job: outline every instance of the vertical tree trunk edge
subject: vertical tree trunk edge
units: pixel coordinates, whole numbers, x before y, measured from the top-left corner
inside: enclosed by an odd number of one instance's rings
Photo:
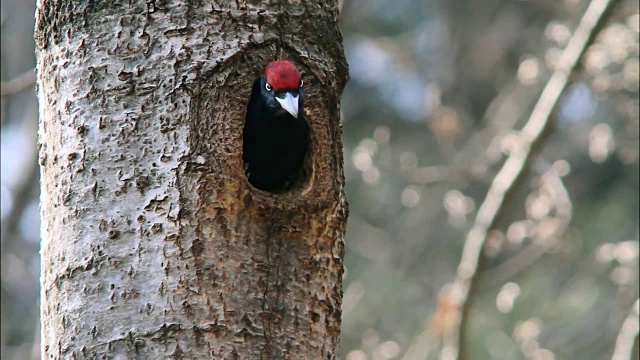
[[[337,359],[340,334],[344,240],[348,210],[345,198],[339,103],[348,75],[337,19],[337,1],[324,0],[255,5],[239,3],[212,6],[187,2],[111,3],[43,0],[38,3],[35,30],[40,118],[39,142],[42,179],[42,275],[41,280],[42,358],[59,359],[129,358],[134,359]],[[251,86],[269,61],[278,57],[294,61],[305,78],[306,117],[313,131],[308,181],[286,193],[273,195],[250,187],[242,165],[242,132]]]

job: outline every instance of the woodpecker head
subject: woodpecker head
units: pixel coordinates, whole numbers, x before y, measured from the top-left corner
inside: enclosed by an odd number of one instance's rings
[[[267,66],[263,77],[261,77],[261,93],[269,109],[277,114],[280,113],[284,114],[285,112],[290,114],[297,119],[302,110],[303,98],[302,80],[300,74],[293,63],[287,60],[271,61]]]

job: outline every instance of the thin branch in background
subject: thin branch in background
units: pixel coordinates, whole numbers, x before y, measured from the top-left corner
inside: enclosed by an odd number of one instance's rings
[[[568,192],[560,175],[554,166],[539,158],[533,166],[544,172],[541,178],[541,186],[545,188],[554,204],[555,214],[553,218],[553,231],[545,231],[545,234],[538,234],[538,238],[511,258],[493,269],[482,272],[478,276],[482,277],[483,281],[481,286],[484,290],[503,283],[529,267],[552,248],[556,246],[564,235],[573,215],[572,203]]]
[[[422,333],[415,337],[406,351],[400,360],[423,360],[428,358],[428,354],[430,354],[432,350],[437,350],[437,341],[432,335],[428,327],[422,331]]]
[[[37,191],[37,187],[39,179],[39,166],[36,160],[29,161],[29,169],[13,193],[13,202],[7,215],[2,223],[2,228],[0,231],[0,247],[4,254],[6,246],[11,247],[8,243],[15,241],[18,235],[20,219],[29,203],[34,199],[33,192]]]
[[[38,119],[37,114],[33,113],[32,116],[26,116],[22,121],[21,127],[24,127],[20,131],[31,134],[30,141],[24,145],[28,152],[24,159],[25,168],[14,187],[10,189],[13,196],[10,208],[8,214],[2,219],[0,231],[0,252],[4,254],[7,250],[12,248],[14,242],[18,237],[19,227],[19,223],[24,211],[31,201],[35,200],[34,193],[38,191],[39,172],[38,155],[38,151],[36,148],[36,134],[38,123]]]
[[[640,322],[639,318],[640,310],[640,299],[637,299],[623,323],[616,340],[614,351],[612,356],[612,360],[627,360],[632,359],[633,352],[637,342],[640,328]]]
[[[451,331],[444,336],[440,358],[444,360],[457,359],[464,359],[464,349],[461,341],[466,323],[465,314],[469,311],[470,299],[470,290],[477,282],[478,266],[487,234],[494,224],[507,195],[515,186],[550,122],[550,117],[569,81],[569,77],[592,40],[595,30],[604,19],[604,15],[615,0],[593,0],[590,4],[557,64],[551,77],[542,92],[527,122],[518,135],[516,143],[505,163],[492,182],[485,199],[479,209],[473,225],[466,238],[456,278],[452,285],[455,304],[459,310],[456,322]]]
[[[21,92],[30,86],[35,84],[36,77],[34,69],[30,69],[13,79],[5,82],[1,82],[0,87],[0,95],[3,97],[16,94]]]

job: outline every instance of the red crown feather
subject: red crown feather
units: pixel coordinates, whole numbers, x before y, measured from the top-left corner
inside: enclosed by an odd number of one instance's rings
[[[301,77],[300,74],[293,63],[287,60],[271,61],[266,67],[265,72],[265,76],[269,85],[271,85],[275,91],[287,89],[297,89],[299,86]]]

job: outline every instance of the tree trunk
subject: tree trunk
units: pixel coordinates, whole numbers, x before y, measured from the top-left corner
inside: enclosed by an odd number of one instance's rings
[[[340,324],[346,203],[344,198],[339,99],[348,75],[337,22],[337,0],[243,1],[105,1],[39,0],[36,31],[40,117],[40,160],[42,175],[42,355],[48,358],[99,359],[103,358],[268,359],[337,359]],[[312,143],[304,182],[285,194],[272,194],[252,188],[243,173],[242,140],[245,111],[252,85],[270,59],[291,59],[304,75],[306,117],[312,129]]]

